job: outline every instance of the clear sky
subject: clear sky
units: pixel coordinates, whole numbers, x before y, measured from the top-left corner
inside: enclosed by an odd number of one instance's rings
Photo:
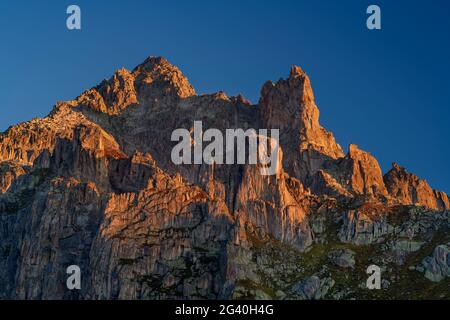
[[[114,70],[124,66],[131,69],[150,55],[162,55],[181,69],[199,94],[223,90],[230,95],[241,93],[255,103],[259,100],[260,88],[265,81],[287,77],[291,65],[297,64],[310,75],[321,116],[321,123],[332,132],[346,151],[349,143],[355,143],[376,156],[385,172],[394,160],[425,179],[434,187],[450,193],[450,125],[450,0],[412,1],[349,0],[337,1],[263,1],[259,0],[219,1],[46,1],[18,1],[0,1],[0,132],[15,123],[46,115],[57,100],[69,100],[113,74]],[[80,5],[82,13],[82,31],[69,31],[66,27],[66,7],[71,4]],[[369,4],[380,5],[382,13],[382,31],[371,31],[366,28],[366,9]]]

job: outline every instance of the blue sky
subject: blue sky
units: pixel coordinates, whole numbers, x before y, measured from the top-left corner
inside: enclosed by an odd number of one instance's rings
[[[122,66],[131,69],[150,55],[163,55],[182,70],[199,94],[223,90],[231,96],[241,92],[254,103],[258,102],[261,85],[266,81],[288,76],[290,65],[297,64],[310,75],[321,116],[321,123],[334,134],[346,151],[349,143],[355,143],[378,158],[385,172],[393,160],[430,182],[433,187],[450,192],[449,148],[450,94],[450,18],[450,2],[446,0],[420,1],[366,1],[362,0],[324,1],[245,1],[46,1],[18,1],[0,2],[0,67],[0,132],[15,123],[46,115],[57,100],[68,100],[98,83]],[[382,31],[370,31],[365,27],[366,9],[369,4],[378,4],[382,11]],[[80,5],[82,12],[82,31],[66,30],[66,7],[71,4]]]

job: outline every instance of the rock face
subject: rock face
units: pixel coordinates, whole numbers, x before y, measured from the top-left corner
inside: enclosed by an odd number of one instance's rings
[[[342,249],[344,250],[339,250],[333,251],[329,254],[329,258],[331,262],[337,266],[344,268],[354,268],[355,264],[354,252],[348,249]]]
[[[434,282],[438,282],[447,277],[450,277],[450,242],[445,245],[440,245],[435,248],[432,255],[424,259],[422,263],[425,269],[425,277]]]
[[[423,206],[438,210],[445,210],[450,208],[450,204],[448,196],[444,193],[432,189],[425,180],[419,178],[415,175],[407,172],[406,169],[401,167],[395,163],[393,163],[392,168],[384,177],[385,183],[390,195],[396,199],[401,203],[406,204],[411,204],[419,206]]]
[[[292,290],[298,297],[296,298],[303,300],[316,300],[321,299],[325,297],[328,291],[334,284],[333,280],[325,279],[321,280],[318,276],[311,276],[298,283],[293,286]]]
[[[4,193],[8,190],[12,183],[14,181],[20,176],[26,173],[26,168],[13,162],[5,161],[0,163],[0,193]]]
[[[355,244],[364,245],[383,241],[385,236],[393,232],[393,228],[388,221],[388,212],[386,212],[382,205],[367,203],[355,210],[350,210],[344,213],[341,218],[342,220],[342,225],[338,235],[342,242],[355,243]]]
[[[334,160],[327,160],[320,171],[315,175],[313,184],[313,190],[319,194],[323,193],[332,196],[341,195],[339,196],[365,195],[372,198],[384,199],[388,194],[384,183],[381,169],[376,159],[368,153],[359,149],[357,145],[351,144],[348,153],[345,157]]]
[[[426,182],[396,166],[383,177],[377,159],[352,144],[346,156],[330,133],[319,125],[319,115],[308,76],[298,67],[293,67],[288,79],[263,85],[260,102],[254,106],[242,96],[229,97],[223,92],[199,96],[179,69],[160,57],[150,57],[132,71],[121,68],[112,77],[70,101],[58,102],[47,117],[19,124],[0,134],[0,298],[11,299],[183,299],[267,298],[306,299],[371,297],[357,285],[366,275],[357,273],[370,263],[395,264],[396,268],[411,267],[411,253],[424,258],[427,277],[446,285],[445,252],[441,246],[432,253],[430,244],[447,237],[449,228],[449,200],[445,193],[432,190]],[[192,134],[195,121],[202,121],[203,132],[212,127],[223,132],[227,129],[280,129],[280,147],[274,160],[277,165],[274,175],[262,175],[268,169],[262,164],[174,164],[171,159],[172,133],[177,128],[188,129],[193,146],[202,142]],[[68,290],[66,268],[71,265],[78,265],[82,273],[81,290]],[[398,288],[391,278],[387,297],[410,289]],[[338,272],[344,267],[355,271],[342,277]],[[260,141],[273,141],[272,137],[259,134]],[[375,253],[373,260],[365,256],[364,251]]]
[[[104,80],[98,87],[88,90],[78,97],[76,101],[77,105],[83,108],[90,108],[96,111],[110,115],[117,115],[128,107],[138,103],[138,102],[134,85],[134,76],[126,69],[123,68],[117,71],[116,71],[112,78],[108,80]]]

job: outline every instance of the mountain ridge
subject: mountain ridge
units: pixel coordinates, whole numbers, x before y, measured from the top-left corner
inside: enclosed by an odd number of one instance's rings
[[[123,67],[115,71],[111,78],[103,80],[99,85],[87,90],[74,99],[66,102],[59,102],[55,105],[54,110],[58,110],[61,106],[71,105],[73,109],[80,108],[89,108],[113,116],[125,110],[127,107],[139,104],[136,94],[136,83],[146,82],[158,85],[159,87],[150,89],[152,93],[173,89],[173,94],[182,98],[209,96],[222,96],[228,98],[226,94],[221,91],[216,93],[197,95],[187,79],[178,68],[170,64],[168,60],[160,56],[150,56],[143,62],[130,71]],[[294,81],[293,79],[299,78],[304,79],[299,82],[305,86],[305,97],[314,103],[314,97],[308,75],[299,67],[293,64],[288,80],[281,79],[277,83],[281,81]],[[264,104],[265,87],[276,86],[272,81],[267,81],[262,87],[260,101],[255,106],[259,108]],[[332,156],[341,158],[345,156],[344,152],[338,144]],[[248,103],[242,95],[230,98],[245,101],[244,105]],[[318,110],[315,116],[316,111],[308,111],[307,116],[311,115],[318,118]],[[4,136],[9,130],[21,125],[21,124],[10,126],[2,135]],[[150,75],[145,79],[142,74]],[[26,125],[29,121],[22,123]],[[140,80],[135,78],[140,76]],[[152,98],[145,97],[147,100]],[[352,147],[351,143],[348,150]],[[154,82],[154,78],[158,78]],[[47,119],[48,117],[40,118]],[[49,116],[54,112],[52,111]]]
[[[427,182],[396,165],[384,175],[375,157],[351,143],[346,153],[319,121],[319,112],[309,77],[300,67],[293,66],[287,79],[266,82],[262,87],[259,103],[253,106],[243,96],[229,97],[223,92],[198,95],[180,70],[161,57],[150,57],[132,70],[119,69],[109,78],[71,100],[57,103],[47,117],[33,120],[11,127],[0,135],[0,221],[1,225],[0,298],[93,299],[240,298],[250,296],[260,298],[309,298],[301,281],[314,281],[316,288],[313,297],[353,297],[357,294],[370,295],[354,285],[347,295],[335,282],[344,281],[337,272],[306,263],[318,247],[354,249],[359,264],[379,259],[378,263],[417,268],[407,258],[416,251],[430,258],[420,266],[426,276],[420,276],[418,282],[440,279],[438,288],[446,284],[448,268],[440,250],[437,256],[423,244],[447,246],[450,201],[446,193],[432,189]],[[184,128],[192,132],[194,123],[201,120],[204,129],[280,129],[280,169],[274,176],[261,176],[259,165],[174,165],[169,153],[174,145],[170,135],[176,128]],[[56,283],[63,283],[67,264],[77,264],[84,271],[85,285],[81,291],[71,291]],[[275,271],[277,258],[287,268],[283,271]],[[364,250],[383,253],[369,258]]]

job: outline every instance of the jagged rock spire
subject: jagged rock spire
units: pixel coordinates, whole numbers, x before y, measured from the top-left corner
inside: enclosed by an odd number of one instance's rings
[[[326,159],[334,159],[345,156],[342,149],[336,142],[332,134],[323,128],[319,122],[319,111],[314,100],[314,96],[309,77],[299,66],[292,66],[288,80],[282,79],[275,83],[269,81],[264,84],[261,91],[261,98],[259,102],[262,124],[268,128],[280,128],[280,143],[283,149],[290,150],[284,160],[284,166],[288,172],[305,182],[312,176]]]

